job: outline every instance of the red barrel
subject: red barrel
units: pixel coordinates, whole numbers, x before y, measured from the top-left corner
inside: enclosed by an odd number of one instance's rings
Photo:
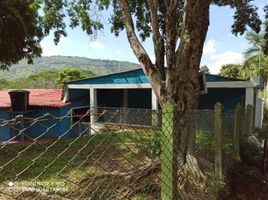
[[[26,90],[11,90],[13,91],[9,91],[10,98],[11,100],[11,106],[13,111],[26,111],[28,109],[29,103],[29,96],[30,92]]]

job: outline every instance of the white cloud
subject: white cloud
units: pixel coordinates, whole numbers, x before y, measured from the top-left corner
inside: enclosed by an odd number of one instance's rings
[[[93,41],[95,42],[90,42],[89,45],[90,48],[93,49],[101,49],[105,48],[105,46],[99,42],[97,41]]]
[[[117,50],[115,53],[118,55],[121,55],[122,53],[122,51],[121,50]]]
[[[211,55],[215,53],[216,52],[215,43],[215,39],[211,39],[209,40],[204,44],[203,53],[205,55]]]
[[[151,58],[152,63],[155,63],[156,59],[155,55],[153,54],[149,54],[150,60]]]
[[[230,51],[225,51],[227,52],[212,55],[210,56],[210,60],[212,60],[212,64],[209,65],[209,70],[210,68],[211,73],[215,74],[219,73],[221,66],[225,64],[237,64],[242,63],[243,59],[243,54],[241,53]]]
[[[49,56],[58,55],[49,45],[45,43],[41,43],[42,51],[42,56]]]
[[[60,39],[59,44],[61,44],[69,42],[69,39],[66,37],[62,36]]]

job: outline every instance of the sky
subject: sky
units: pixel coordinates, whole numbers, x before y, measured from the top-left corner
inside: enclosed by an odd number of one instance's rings
[[[119,37],[115,37],[110,31],[110,25],[108,22],[109,14],[103,14],[98,16],[101,18],[104,23],[104,29],[98,33],[96,37],[90,37],[79,28],[73,29],[68,28],[67,31],[68,36],[62,38],[57,46],[54,43],[52,34],[45,38],[41,43],[43,50],[43,56],[61,55],[64,56],[75,56],[92,58],[97,59],[102,59],[126,61],[138,63],[138,61],[133,53],[131,49],[124,31],[120,33]],[[210,11],[210,24],[206,40],[204,46],[201,66],[206,64],[209,68],[211,73],[215,74],[219,73],[221,66],[230,63],[242,63],[244,58],[243,53],[250,46],[244,37],[245,36],[234,36],[231,32],[231,28],[233,21],[233,15],[234,11],[228,7],[221,7],[211,6]],[[151,39],[147,39],[143,44],[154,63],[155,58]],[[262,18],[263,14],[262,9],[265,4],[266,0],[255,0],[255,5],[260,6],[259,13]]]

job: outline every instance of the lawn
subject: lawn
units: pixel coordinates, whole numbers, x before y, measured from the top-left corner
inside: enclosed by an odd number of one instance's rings
[[[155,131],[149,130],[143,130],[135,131],[107,131],[92,135],[82,135],[76,138],[56,140],[50,143],[44,144],[1,144],[0,151],[0,187],[2,196],[7,197],[9,195],[24,199],[36,197],[38,199],[45,199],[50,198],[49,194],[54,198],[66,197],[71,199],[80,197],[82,198],[91,197],[91,199],[114,199],[121,195],[122,199],[144,199],[153,198],[159,191],[158,182],[158,178],[150,176],[142,180],[134,181],[130,181],[126,179],[122,179],[122,176],[149,163],[156,157],[159,152],[159,144],[156,138]]]

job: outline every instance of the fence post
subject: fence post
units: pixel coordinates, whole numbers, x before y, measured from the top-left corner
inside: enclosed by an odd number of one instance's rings
[[[222,115],[221,117],[222,111],[222,106],[220,103],[216,103],[214,107],[215,121],[215,172],[216,176],[218,179],[219,181],[222,177]]]
[[[162,129],[163,127],[163,132],[164,133],[160,134],[161,148],[160,160],[161,164],[161,199],[164,200],[173,200],[173,193],[174,187],[178,187],[173,185],[174,176],[177,176],[177,172],[173,172],[173,119],[174,115],[173,113],[174,109],[174,105],[171,103],[166,103],[163,107],[163,116],[162,123],[163,121]]]
[[[245,133],[247,137],[248,136],[252,135],[253,131],[253,106],[251,105],[247,105],[246,114],[246,129]]]
[[[235,111],[235,115],[234,130],[234,136],[233,141],[234,139],[233,143],[234,147],[234,159],[238,161],[242,160],[240,158],[240,146],[241,130],[241,104],[237,104]]]

